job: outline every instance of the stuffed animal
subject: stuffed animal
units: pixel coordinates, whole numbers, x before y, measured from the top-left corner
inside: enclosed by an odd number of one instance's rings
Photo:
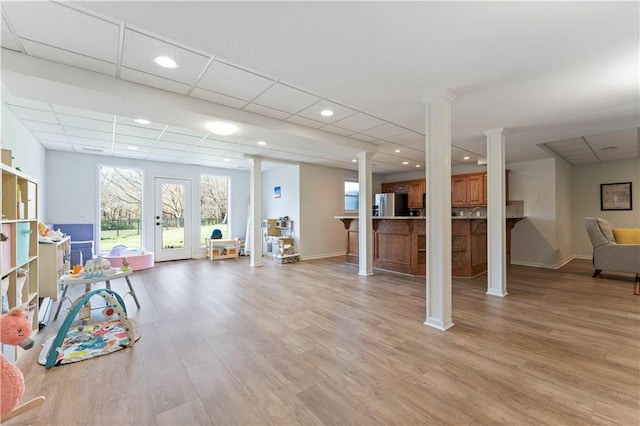
[[[12,363],[0,353],[0,382],[2,385],[0,388],[0,419],[4,419],[7,414],[12,411],[22,397],[25,389],[24,378],[22,373],[17,366]],[[23,307],[16,307],[0,317],[0,341],[2,344],[17,345],[29,338],[32,331],[31,325],[27,318],[26,312]]]

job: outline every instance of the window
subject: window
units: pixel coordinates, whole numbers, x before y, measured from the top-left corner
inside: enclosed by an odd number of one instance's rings
[[[344,184],[344,211],[359,211],[359,183],[355,180],[345,179]]]
[[[142,248],[141,220],[142,206],[142,170],[116,167],[100,166],[100,178],[99,185],[101,214],[99,231],[100,249],[101,253],[108,253],[115,245],[124,245],[130,248]]]
[[[201,218],[200,239],[203,244],[211,235],[214,228],[219,228],[222,232],[222,238],[229,238],[228,231],[228,210],[229,178],[224,176],[201,175],[200,184],[200,214]]]

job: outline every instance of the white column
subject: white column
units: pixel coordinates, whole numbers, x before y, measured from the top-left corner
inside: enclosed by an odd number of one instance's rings
[[[373,153],[363,151],[357,154],[358,160],[359,201],[359,270],[358,275],[368,276],[373,274],[372,264],[373,252],[372,212],[373,203],[372,196],[372,168],[371,161]]]
[[[426,114],[426,159],[427,171],[426,176],[427,186],[426,205],[427,219],[426,318],[425,325],[442,330],[446,330],[454,325],[452,321],[451,229],[451,102],[455,97],[447,91],[427,101]]]
[[[507,296],[506,253],[506,201],[505,186],[506,182],[505,167],[505,139],[504,128],[498,128],[484,132],[487,137],[487,201],[488,205],[487,220],[488,255],[487,259],[488,267],[488,283],[487,294],[502,297]]]
[[[262,184],[261,181],[261,159],[249,158],[251,170],[250,173],[250,202],[251,210],[250,214],[251,228],[250,266],[262,266],[263,240],[262,230],[261,207]]]

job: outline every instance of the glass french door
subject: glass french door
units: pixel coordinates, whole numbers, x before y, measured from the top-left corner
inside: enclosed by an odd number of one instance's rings
[[[182,179],[155,178],[154,224],[155,228],[155,261],[162,261],[186,259],[192,258],[192,245],[191,238],[192,234],[191,215],[191,181]]]

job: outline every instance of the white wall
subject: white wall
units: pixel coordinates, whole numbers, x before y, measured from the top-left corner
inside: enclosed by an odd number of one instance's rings
[[[38,181],[38,190],[39,194],[38,207],[38,218],[44,222],[47,220],[45,206],[48,195],[48,186],[45,177],[46,169],[45,160],[47,151],[33,135],[22,124],[4,102],[2,102],[0,133],[2,137],[2,148],[11,150],[13,158],[12,167],[18,167],[26,174]]]
[[[557,267],[562,260],[562,256],[557,248],[556,227],[556,174],[555,159],[542,159],[533,161],[510,163],[506,166],[510,171],[509,175],[510,199],[524,200],[524,214],[527,218],[516,224],[512,232],[511,251],[511,261],[515,264],[553,268]]]
[[[300,173],[300,167],[296,165],[283,165],[282,167],[262,172],[262,219],[288,216],[293,222],[294,248],[296,252],[300,252]],[[274,188],[279,185],[281,189],[280,198],[274,198]],[[266,242],[263,241],[263,252],[267,254],[266,247]]]
[[[99,209],[98,178],[100,165],[142,168],[144,175],[143,200],[143,218],[153,219],[153,190],[155,177],[179,178],[192,180],[192,223],[200,223],[199,200],[200,174],[208,174],[226,176],[230,177],[229,236],[244,238],[246,233],[246,224],[249,195],[249,172],[223,169],[218,169],[185,164],[167,163],[56,151],[48,151],[46,179],[49,185],[49,195],[46,208],[48,223],[93,223],[96,230],[99,222]],[[154,242],[154,220],[145,220],[143,224],[143,245],[145,249],[152,250]],[[192,248],[194,258],[202,255],[199,227],[195,227],[192,237],[194,243]]]
[[[621,161],[586,165],[574,166],[572,170],[572,192],[571,201],[573,208],[571,223],[573,237],[572,252],[579,257],[592,258],[592,247],[584,227],[584,217],[601,217],[610,222],[613,227],[640,227],[640,158]],[[600,211],[600,183],[632,182],[632,204],[633,210],[627,211]]]
[[[572,208],[571,199],[572,189],[571,166],[569,163],[561,159],[557,159],[555,163],[556,197],[556,244],[558,251],[558,263],[565,263],[569,261],[573,258],[572,245],[573,234],[572,227]]]
[[[346,248],[346,232],[342,222],[333,216],[344,215],[344,184],[345,178],[358,179],[357,171],[353,171],[306,164],[302,164],[300,169],[301,205],[301,251],[305,259],[344,255]]]

